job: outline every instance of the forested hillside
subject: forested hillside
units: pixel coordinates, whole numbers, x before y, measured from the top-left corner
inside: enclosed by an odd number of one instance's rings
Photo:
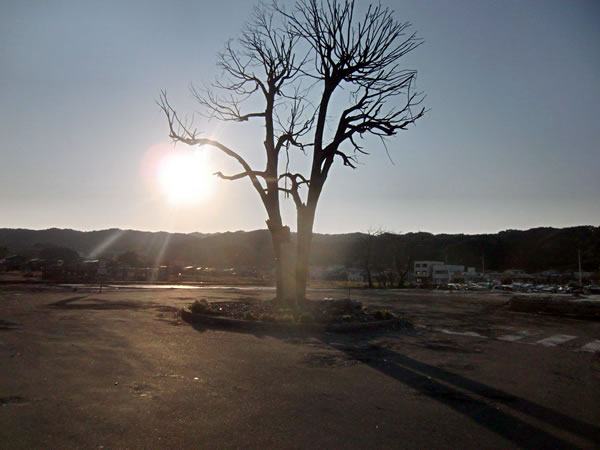
[[[509,230],[494,234],[479,235],[414,233],[398,235],[383,233],[371,239],[372,263],[384,267],[392,267],[397,259],[405,262],[417,259],[431,259],[480,268],[484,260],[486,270],[522,269],[531,272],[553,269],[558,270],[577,270],[577,250],[581,250],[583,270],[594,271],[600,269],[600,227],[581,226],[568,228],[536,228],[525,231]],[[114,258],[127,251],[137,252],[148,264],[158,261],[219,267],[248,266],[267,268],[272,265],[272,252],[270,236],[267,230],[244,231],[209,234],[193,233],[189,234],[112,229],[86,232],[55,228],[46,230],[0,229],[0,246],[5,254],[15,253],[30,257],[40,256],[45,248],[64,247],[76,250],[83,258],[109,257]],[[337,264],[359,267],[363,265],[369,240],[365,233],[333,235],[316,234],[314,238],[312,264],[326,266]]]

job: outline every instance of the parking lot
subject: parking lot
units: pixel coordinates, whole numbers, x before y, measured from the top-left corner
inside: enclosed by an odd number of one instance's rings
[[[237,299],[256,300],[271,297],[272,290],[252,288],[170,289],[109,289],[100,294],[95,289],[3,287],[0,293],[0,357],[3,363],[0,372],[0,446],[7,448],[239,448],[276,447],[287,448],[400,448],[483,448],[597,448],[600,441],[600,360],[599,356],[600,322],[514,312],[506,309],[508,294],[440,291],[348,290],[312,290],[311,298],[347,297],[391,310],[411,321],[415,328],[365,334],[292,335],[249,332],[186,325],[174,313],[199,297],[214,301]]]

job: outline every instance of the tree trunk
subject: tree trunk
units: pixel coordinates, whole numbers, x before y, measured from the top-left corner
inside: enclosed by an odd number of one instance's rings
[[[398,273],[398,288],[399,288],[403,287],[405,275],[404,269],[402,265],[400,257],[396,254],[394,257],[394,261],[397,273]]]
[[[297,211],[297,237],[296,260],[296,303],[301,306],[306,300],[306,294],[312,239],[312,234],[314,221],[316,202],[314,206],[304,206]]]
[[[276,289],[276,293],[275,297],[278,301],[282,299],[283,288],[282,284],[281,249],[281,239],[271,230],[271,236],[274,254],[275,272]]]
[[[290,261],[292,256],[292,247],[289,228],[276,223],[267,219],[267,225],[271,233],[273,247],[275,259],[276,291],[276,300],[283,304],[291,304],[294,300],[293,266]]]
[[[373,280],[372,282],[372,277],[369,264],[366,264],[365,267],[366,277],[367,275],[368,288],[373,289],[374,287]]]
[[[372,236],[368,236],[367,239],[367,246],[365,258],[365,270],[368,284],[368,288],[373,289],[374,285],[372,280],[371,267],[371,258]]]
[[[396,255],[394,259],[395,259],[395,263],[397,272],[399,277],[398,283],[398,287],[400,288],[404,287],[404,284],[407,278],[409,272],[411,268],[411,259],[409,256],[406,260],[404,264],[400,256]]]

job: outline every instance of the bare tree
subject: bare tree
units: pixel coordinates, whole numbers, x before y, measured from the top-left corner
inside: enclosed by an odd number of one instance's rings
[[[363,256],[363,269],[365,273],[368,288],[373,289],[375,286],[373,282],[373,276],[375,244],[376,239],[384,233],[380,226],[377,228],[370,228],[360,237]]]
[[[264,151],[266,156],[266,167],[262,170],[253,170],[239,152],[216,140],[201,137],[191,120],[182,119],[168,101],[166,91],[162,92],[158,103],[167,118],[171,140],[193,146],[211,146],[237,161],[242,169],[239,173],[228,175],[218,172],[214,174],[224,180],[249,179],[260,197],[268,216],[267,224],[271,233],[276,263],[276,297],[281,300],[289,301],[293,296],[292,282],[285,279],[286,270],[285,265],[286,253],[290,253],[290,228],[283,225],[280,210],[280,187],[279,162],[281,154],[293,147],[303,148],[297,139],[308,132],[311,124],[310,115],[305,120],[303,98],[296,82],[303,61],[297,61],[294,49],[298,40],[290,31],[275,24],[274,11],[257,6],[254,11],[254,17],[247,25],[236,42],[228,42],[218,57],[218,64],[224,75],[203,89],[192,87],[192,94],[201,106],[206,117],[226,121],[243,122],[255,119],[261,120],[265,129]],[[263,106],[258,111],[244,111],[245,105],[251,97],[260,97]],[[297,186],[308,182],[300,176],[285,174],[292,182],[294,189],[290,194],[297,195]]]
[[[415,91],[416,71],[400,68],[400,59],[420,45],[421,40],[408,31],[410,24],[396,21],[388,8],[370,5],[362,14],[355,13],[354,0],[298,0],[290,12],[277,4],[256,9],[253,18],[237,41],[228,43],[217,61],[226,76],[203,90],[193,89],[192,93],[208,117],[228,121],[262,120],[265,128],[264,150],[266,155],[265,170],[253,170],[240,153],[218,141],[200,136],[193,124],[181,118],[169,103],[165,91],[161,95],[159,103],[167,118],[172,140],[190,145],[210,146],[235,159],[241,167],[241,172],[231,175],[215,174],[225,180],[249,179],[265,206],[277,264],[277,298],[288,301],[293,297],[298,302],[304,301],[316,208],[334,160],[341,160],[344,166],[357,168],[357,155],[368,153],[359,139],[371,135],[384,140],[411,125],[426,112],[420,105],[423,96]],[[295,292],[291,293],[287,287],[291,279],[285,256],[290,247],[289,228],[283,225],[280,212],[280,192],[292,198],[297,209],[297,239],[295,269]],[[303,174],[289,170],[288,163],[280,173],[281,156],[292,148],[305,152],[312,158],[310,174]],[[244,111],[245,101],[254,96],[261,97],[263,106],[257,111]],[[334,97],[338,93],[350,93],[343,109],[336,111]]]
[[[398,287],[404,287],[405,282],[407,279],[412,267],[413,258],[411,249],[407,244],[407,242],[403,242],[402,235],[395,232],[388,232],[387,236],[389,240],[389,247],[392,253],[393,262],[397,275]]]
[[[412,108],[419,106],[423,97],[413,90],[417,71],[402,69],[399,64],[400,59],[420,45],[421,41],[414,33],[408,33],[409,23],[396,22],[392,11],[379,5],[369,5],[365,13],[357,17],[353,0],[298,0],[292,13],[278,9],[288,20],[293,35],[309,45],[312,66],[301,73],[315,79],[320,89],[314,129],[312,131],[312,162],[306,201],[296,200],[298,237],[296,267],[296,295],[298,300],[305,299],[308,268],[316,208],[332,165],[337,158],[346,166],[356,168],[356,155],[367,152],[357,141],[365,135],[377,136],[383,140],[406,128],[424,115],[425,111],[421,106],[415,113]],[[351,92],[347,105],[334,119],[331,106],[334,93],[341,90]],[[399,107],[392,106],[388,100],[404,98]],[[334,130],[332,137],[327,134],[328,126]]]

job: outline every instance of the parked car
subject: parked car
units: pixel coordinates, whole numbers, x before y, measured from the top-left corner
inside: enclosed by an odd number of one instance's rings
[[[600,286],[593,284],[587,285],[589,286],[584,287],[584,292],[585,292],[589,294],[600,294]]]

